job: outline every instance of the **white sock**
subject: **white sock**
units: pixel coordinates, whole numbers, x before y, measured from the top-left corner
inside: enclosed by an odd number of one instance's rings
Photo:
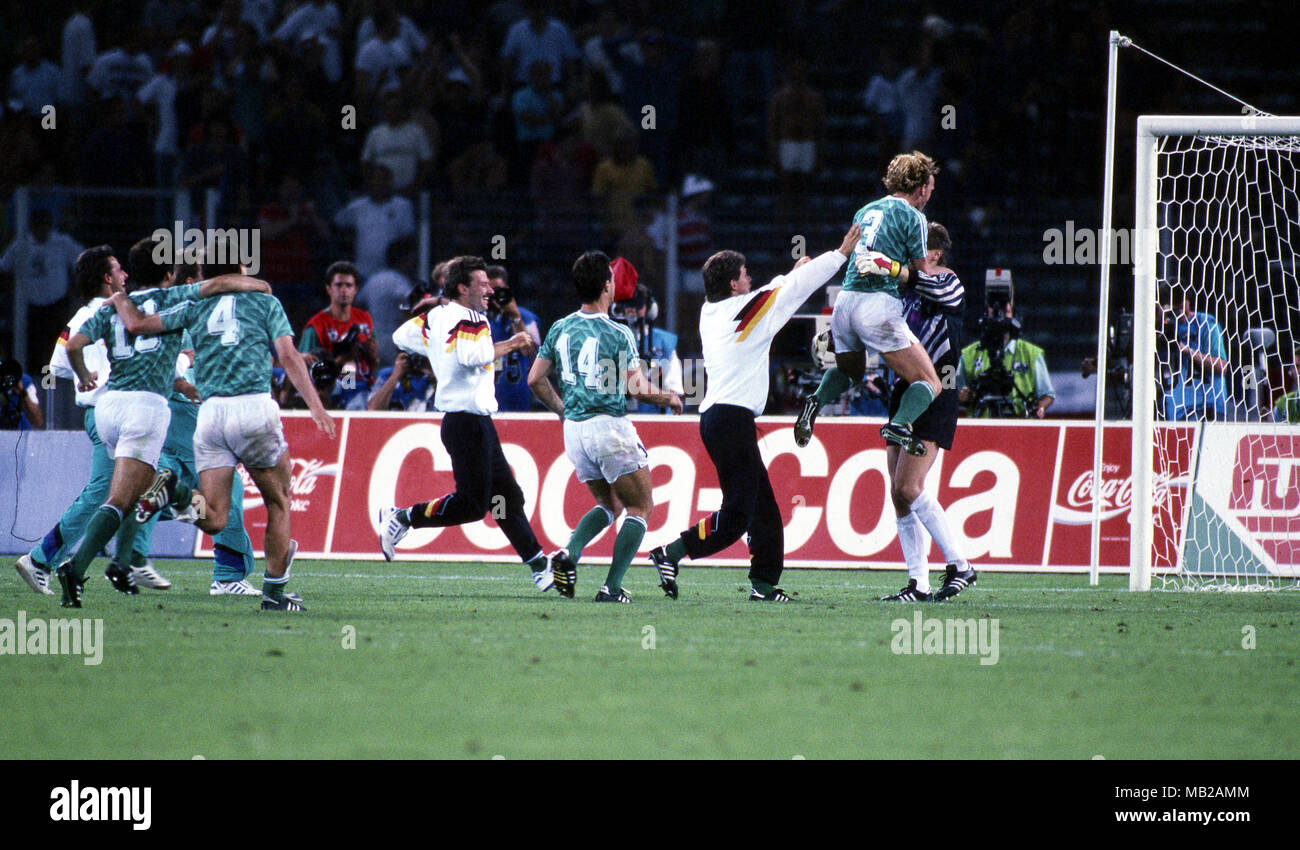
[[[926,544],[923,527],[917,514],[913,511],[897,518],[897,531],[904,556],[909,578],[914,579],[918,590],[924,592],[930,592],[929,575],[929,566],[925,556]]]
[[[910,506],[911,510],[919,519],[941,550],[947,563],[956,565],[959,570],[965,570],[969,564],[962,555],[947,520],[945,512],[934,497],[927,492],[922,492]]]

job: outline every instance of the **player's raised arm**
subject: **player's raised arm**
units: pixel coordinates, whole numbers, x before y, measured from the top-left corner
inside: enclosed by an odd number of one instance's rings
[[[162,315],[156,313],[147,315],[140,311],[131,299],[124,293],[118,292],[107,299],[107,303],[115,308],[127,332],[133,335],[157,335],[165,332]]]
[[[263,280],[240,274],[225,274],[203,281],[199,288],[198,295],[204,297],[241,292],[259,292],[270,294],[271,290],[270,284]]]
[[[682,400],[676,392],[655,390],[640,368],[638,363],[626,372],[626,380],[627,394],[632,397],[658,407],[671,409],[674,414],[681,414],[684,408]]]
[[[528,385],[540,402],[563,419],[564,407],[563,402],[549,378],[553,365],[549,359],[539,356],[533,362],[530,368],[528,379]]]
[[[276,353],[290,380],[308,406],[313,420],[319,429],[331,438],[335,437],[335,424],[323,406],[301,355],[297,350],[291,336],[286,335],[275,338],[274,342]]]
[[[850,227],[838,249],[826,252],[804,263],[797,264],[790,272],[775,279],[766,289],[776,293],[770,297],[775,299],[770,308],[765,305],[758,307],[762,312],[758,325],[765,328],[773,335],[786,324],[813,291],[826,284],[838,273],[852,253],[861,235],[860,227],[855,223]]]

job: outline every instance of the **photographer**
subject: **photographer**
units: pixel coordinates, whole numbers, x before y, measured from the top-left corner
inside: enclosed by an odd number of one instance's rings
[[[367,410],[374,411],[394,410],[398,411],[421,412],[433,410],[433,398],[436,388],[436,382],[431,364],[427,357],[398,352],[394,366],[381,369],[378,374],[379,383],[367,402]]]
[[[1230,412],[1232,403],[1226,387],[1225,376],[1230,368],[1226,356],[1222,328],[1212,315],[1195,311],[1192,291],[1188,285],[1176,280],[1169,286],[1168,297],[1162,310],[1157,348],[1164,390],[1163,411],[1167,421],[1224,421],[1232,418]]]
[[[507,272],[503,266],[488,266],[487,272],[492,291],[488,301],[487,314],[493,342],[502,342],[521,332],[526,332],[535,342],[530,350],[515,350],[496,360],[495,390],[499,412],[527,412],[531,406],[531,394],[526,380],[534,358],[534,354],[541,342],[538,317],[530,310],[519,306],[507,283]]]
[[[613,303],[612,315],[615,320],[629,326],[636,340],[638,354],[645,363],[647,378],[653,388],[682,395],[683,389],[682,365],[677,353],[677,336],[654,324],[659,315],[659,305],[647,284],[637,282],[638,274],[630,262],[623,258],[616,258],[610,267],[619,292],[632,289],[632,296]],[[641,400],[628,398],[627,412],[654,414],[669,412],[669,408],[654,406]]]
[[[310,319],[303,331],[298,346],[318,388],[327,377],[328,367],[315,368],[318,363],[326,362],[332,366],[336,377],[330,397],[321,394],[328,406],[338,409],[364,410],[370,390],[375,381],[374,372],[378,363],[378,344],[373,332],[374,324],[369,313],[351,306],[357,292],[359,276],[357,268],[349,262],[337,261],[327,269],[326,276],[330,305]]]
[[[979,340],[965,347],[961,353],[961,364],[958,372],[959,400],[970,416],[990,418],[1042,418],[1055,399],[1055,393],[1041,348],[1020,338],[1020,322],[1014,315],[1014,303],[1009,289],[988,291],[986,295],[986,314],[979,324]]]
[[[20,363],[15,360],[6,359],[0,354],[0,430],[26,430],[43,428],[44,422],[34,382],[31,377],[25,374]]]

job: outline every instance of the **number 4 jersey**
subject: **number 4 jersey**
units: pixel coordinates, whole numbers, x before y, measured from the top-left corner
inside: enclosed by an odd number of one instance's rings
[[[924,257],[928,226],[924,214],[899,197],[891,195],[867,204],[856,213],[853,220],[861,226],[861,236],[854,250],[854,256],[847,265],[843,288],[849,291],[884,291],[898,297],[897,278],[885,275],[861,274],[856,265],[857,256],[868,251],[877,251],[902,264]]]
[[[112,366],[107,388],[116,391],[147,391],[166,397],[172,392],[177,361],[182,345],[182,334],[166,333],[156,336],[136,336],[128,333],[114,307],[105,304],[86,320],[77,331],[94,341],[101,339],[105,341]],[[198,298],[198,284],[163,289],[154,288],[131,293],[129,297],[139,310],[146,315],[157,313],[163,318],[164,325],[184,313],[194,299]]]
[[[258,292],[242,292],[192,300],[181,310],[164,314],[163,323],[167,330],[188,329],[194,345],[198,390],[204,399],[216,396],[235,396],[271,392],[271,362],[275,340],[283,336],[292,337],[292,329],[282,306],[275,296]],[[179,342],[183,334],[170,334]],[[175,367],[176,358],[173,353],[170,366]]]
[[[564,418],[579,422],[599,415],[622,416],[626,414],[626,372],[640,364],[636,343],[630,329],[602,314],[577,311],[561,319],[551,327],[538,353],[538,357],[551,361],[558,373],[560,393],[564,404]]]

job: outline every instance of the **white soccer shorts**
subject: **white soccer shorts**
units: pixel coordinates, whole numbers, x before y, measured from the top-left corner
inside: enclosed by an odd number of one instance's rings
[[[279,407],[268,392],[237,396],[219,396],[206,399],[200,407],[194,438],[195,465],[198,472],[216,468],[234,467],[241,462],[250,469],[275,467],[288,447],[283,435]]]
[[[121,391],[109,390],[98,398],[95,408],[95,420],[96,428],[110,458],[127,457],[143,462],[156,469],[165,442],[171,414],[166,400],[163,396],[147,391]]]
[[[918,340],[907,325],[900,299],[884,292],[841,291],[836,298],[830,324],[837,353],[854,352],[869,350],[882,354],[905,349]]]
[[[624,417],[600,415],[580,421],[564,420],[564,430],[566,454],[575,468],[578,479],[584,483],[602,479],[611,483],[624,475],[634,472],[648,464],[648,455],[632,423]]]

